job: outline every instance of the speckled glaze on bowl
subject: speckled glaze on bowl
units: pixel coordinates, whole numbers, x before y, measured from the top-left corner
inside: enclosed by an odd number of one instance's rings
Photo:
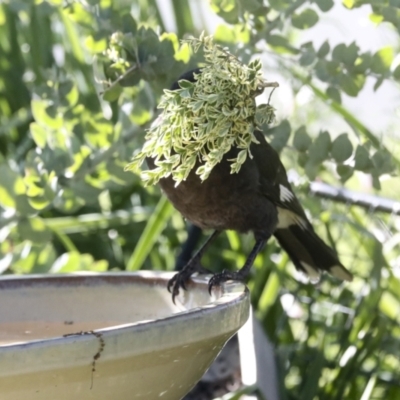
[[[0,400],[73,400],[181,399],[202,376],[227,341],[247,321],[249,310],[249,295],[245,286],[239,283],[227,283],[213,293],[212,298],[207,294],[207,278],[195,279],[174,306],[166,289],[167,280],[173,277],[171,273],[142,271],[135,273],[121,273],[25,276],[0,277]]]

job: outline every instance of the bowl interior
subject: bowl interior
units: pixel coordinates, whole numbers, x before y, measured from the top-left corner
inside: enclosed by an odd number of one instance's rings
[[[110,327],[165,318],[177,313],[206,305],[220,296],[219,291],[211,298],[201,283],[191,283],[189,292],[186,292],[174,306],[166,287],[167,279],[153,272],[141,272],[141,275],[127,274],[114,274],[85,276],[73,275],[12,278],[0,280],[0,346],[4,345],[60,336]]]

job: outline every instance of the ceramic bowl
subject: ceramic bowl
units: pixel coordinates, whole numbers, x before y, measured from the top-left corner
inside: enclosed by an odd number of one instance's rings
[[[203,375],[229,338],[242,326],[248,317],[249,309],[249,295],[245,286],[239,283],[226,283],[209,295],[207,289],[208,278],[195,278],[174,306],[166,287],[167,281],[172,277],[171,273],[143,271],[135,273],[119,273],[27,276],[20,277],[4,276],[0,278],[0,380],[1,400],[83,400],[166,399],[177,400],[182,398]]]

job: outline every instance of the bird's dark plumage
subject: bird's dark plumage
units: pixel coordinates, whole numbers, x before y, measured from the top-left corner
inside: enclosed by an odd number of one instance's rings
[[[285,169],[277,153],[267,142],[261,132],[257,131],[255,135],[260,144],[252,143],[251,148],[252,158],[248,157],[238,173],[230,174],[230,159],[235,158],[239,150],[232,148],[214,168],[208,178],[203,183],[195,172],[197,166],[192,170],[187,179],[175,187],[175,182],[170,178],[161,179],[160,184],[164,192],[175,207],[186,218],[200,228],[216,230],[211,239],[170,282],[169,289],[173,288],[173,298],[178,294],[180,286],[185,288],[185,283],[193,272],[203,270],[200,264],[201,255],[212,239],[222,230],[234,230],[240,232],[254,232],[256,243],[243,268],[236,273],[226,271],[215,275],[210,281],[210,287],[229,279],[245,279],[258,252],[269,238],[274,235],[290,257],[296,268],[316,279],[321,271],[326,271],[343,280],[351,280],[352,276],[340,262],[334,251],[317,236],[289,183]],[[199,69],[185,73],[180,79],[195,81],[194,74],[202,73]],[[149,168],[154,168],[154,160],[148,159]],[[176,81],[170,89],[175,90],[179,88]]]

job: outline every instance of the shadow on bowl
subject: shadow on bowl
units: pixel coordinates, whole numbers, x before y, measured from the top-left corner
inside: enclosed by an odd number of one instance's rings
[[[120,273],[24,276],[0,277],[0,384],[2,400],[40,399],[62,400],[71,399],[82,400],[167,399],[176,400],[182,398],[201,377],[218,354],[226,342],[247,320],[249,312],[249,293],[243,284],[228,282],[213,292],[213,297],[209,296],[207,286],[208,278],[196,278],[178,299],[176,307],[171,300],[171,296],[166,289],[166,284],[173,274],[163,272],[142,271],[135,273]]]

